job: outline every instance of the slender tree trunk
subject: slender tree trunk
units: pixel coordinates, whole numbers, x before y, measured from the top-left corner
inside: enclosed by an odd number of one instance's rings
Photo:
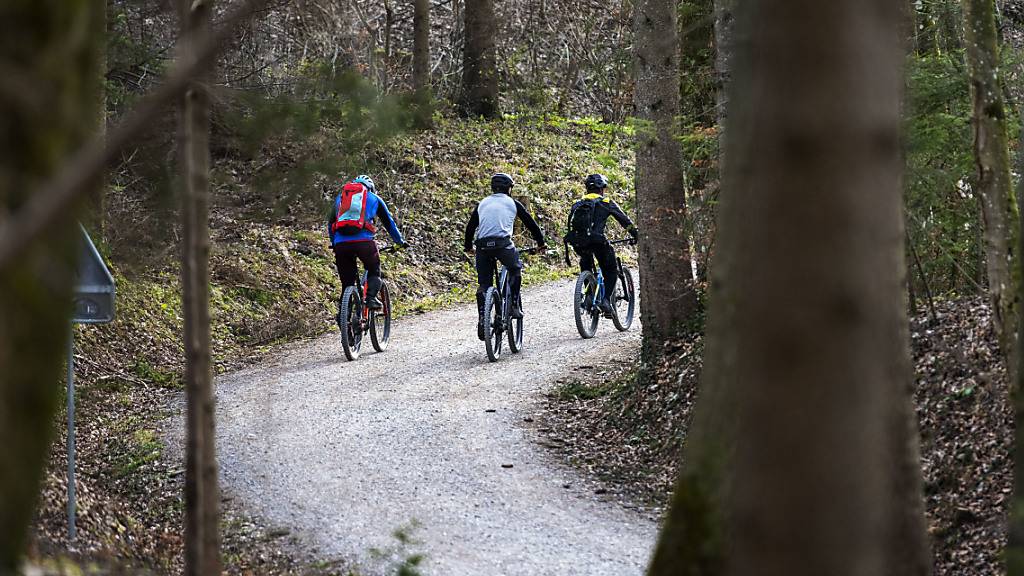
[[[719,148],[719,168],[720,174],[724,173],[724,153],[726,149],[725,140],[728,111],[728,98],[734,48],[733,42],[735,22],[734,11],[736,0],[714,0],[714,41],[716,52],[715,58],[716,92],[716,111],[718,120]]]
[[[211,358],[208,261],[210,246],[208,226],[209,166],[209,95],[202,79],[197,79],[186,92],[181,115],[181,157],[184,187],[182,197],[182,278],[187,410],[185,511],[186,575],[220,575],[219,495],[215,449],[215,421]],[[188,53],[209,33],[213,0],[180,0],[183,29],[183,52]]]
[[[1015,430],[1013,451],[1014,457],[1014,479],[1008,531],[1008,543],[1006,553],[1007,576],[1024,576],[1024,370],[1017,370],[1011,396],[1014,409]],[[1019,213],[1024,214],[1024,178],[1018,180],[1016,192]],[[1024,306],[1018,306],[1018,343],[1024,343]],[[1017,366],[1024,366],[1024,346],[1018,346],[1015,352]],[[1024,168],[1024,146],[1017,151],[1017,172]],[[1024,230],[1018,229],[1018,254],[1024,254]],[[1024,279],[1024,258],[1017,258],[1018,276]],[[1018,299],[1024,289],[1024,282],[1017,285]],[[1018,225],[1024,228],[1024,221],[1019,221]]]
[[[500,115],[495,41],[496,29],[493,0],[465,0],[464,23],[465,34],[463,58],[462,92],[460,98],[460,113],[466,116],[482,116],[486,118],[496,118]]]
[[[1012,273],[1016,217],[1010,189],[1011,181],[1006,128],[1006,113],[998,77],[999,58],[994,4],[993,0],[963,0],[965,25],[967,63],[970,75],[973,109],[974,151],[977,173],[977,188],[982,208],[985,249],[985,260],[994,327],[1002,353],[1012,371],[1012,355],[1015,339],[1015,303],[1016,287]]]
[[[430,43],[430,0],[415,0],[413,24],[414,32],[413,65],[413,83],[417,104],[417,125],[422,128],[429,128],[431,124],[432,112],[431,78],[430,63],[431,58]]]
[[[0,433],[4,448],[0,449],[0,574],[15,574],[23,556],[54,431],[55,414],[61,397],[60,379],[68,329],[77,231],[73,216],[54,228],[6,265],[0,279]],[[101,28],[91,4],[86,2],[55,3],[35,0],[7,0],[0,4],[0,54],[4,54],[5,78],[10,81],[0,98],[0,224],[8,224],[13,214],[59,170],[67,156],[92,134],[95,116],[97,68],[95,44],[101,41]],[[69,207],[67,214],[80,214],[86,206],[80,201]]]
[[[898,444],[910,436],[900,402],[911,378],[902,282],[905,274],[899,144],[901,76],[900,7],[886,0],[795,0],[783,3],[754,0],[739,3],[726,169],[701,396],[684,456],[683,471],[649,571],[650,575],[715,574],[775,576],[909,574],[891,551],[896,545],[918,546],[924,536],[896,543],[908,533],[894,507],[909,504],[894,496],[913,481],[894,468],[908,464]]]
[[[638,132],[635,186],[637,191],[638,227],[640,231],[639,255],[641,304],[645,364],[649,365],[665,340],[690,328],[696,314],[697,301],[692,279],[681,153],[678,140],[680,101],[678,57],[679,52],[676,3],[669,0],[639,0],[635,6],[634,64],[636,73],[635,109],[643,124]]]
[[[413,24],[414,32],[413,65],[413,88],[418,94],[430,90],[430,47],[429,43],[430,35],[430,0],[415,0]]]
[[[394,22],[394,11],[389,0],[384,0],[385,16],[384,45],[381,89],[384,93],[390,90],[390,73],[392,53],[392,42]]]
[[[95,85],[96,89],[96,132],[103,137],[106,133],[106,87],[107,55],[105,38],[107,34],[107,0],[90,0],[100,37],[100,40],[94,43],[95,50],[97,80]],[[103,176],[98,179],[96,189],[91,205],[91,215],[92,227],[99,237],[106,240],[107,232],[106,226],[107,200],[107,179],[105,171]]]

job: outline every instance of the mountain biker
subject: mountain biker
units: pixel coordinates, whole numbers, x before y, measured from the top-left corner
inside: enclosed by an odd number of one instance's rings
[[[357,259],[362,262],[367,274],[367,308],[381,310],[383,305],[377,296],[382,283],[379,251],[374,239],[376,231],[373,221],[379,218],[396,244],[404,248],[408,246],[385,203],[376,193],[374,181],[368,175],[360,175],[343,186],[342,190],[335,199],[327,221],[328,232],[335,257],[336,267],[343,286],[358,285]]]
[[[607,178],[601,174],[590,174],[585,180],[586,194],[572,205],[568,218],[568,232],[564,239],[574,250],[580,258],[580,271],[594,271],[594,261],[596,257],[604,278],[605,288],[604,296],[598,305],[606,317],[610,317],[613,309],[608,297],[615,294],[615,286],[617,278],[617,263],[615,250],[609,243],[605,235],[605,228],[608,217],[612,216],[632,237],[631,244],[637,244],[638,230],[631,220],[614,201],[604,196],[605,189],[609,186]]]
[[[510,175],[496,172],[491,179],[491,195],[481,200],[473,210],[465,230],[464,248],[467,254],[473,254],[475,243],[476,251],[475,261],[479,285],[476,295],[478,307],[478,338],[484,339],[483,330],[484,300],[487,289],[491,287],[495,276],[496,260],[501,262],[508,270],[511,293],[511,317],[520,319],[524,316],[520,304],[521,272],[522,266],[512,238],[514,221],[518,217],[530,232],[542,252],[547,247],[543,233],[524,205],[510,196],[510,192],[515,183]]]

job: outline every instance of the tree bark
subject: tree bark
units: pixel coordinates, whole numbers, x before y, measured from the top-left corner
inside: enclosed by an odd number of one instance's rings
[[[903,286],[905,272],[900,174],[900,99],[902,83],[899,6],[886,0],[795,0],[783,3],[754,0],[738,4],[726,171],[722,201],[701,395],[684,454],[683,470],[649,571],[650,575],[867,575],[920,573],[892,552],[897,546],[918,547],[924,539],[903,524],[922,525],[901,513],[916,506],[899,495],[920,497],[920,485],[896,467],[914,466],[901,443],[914,438],[901,401],[911,380]],[[917,559],[919,549],[905,553]]]
[[[429,43],[430,33],[430,0],[415,0],[413,24],[414,32],[413,65],[413,88],[418,93],[430,90],[430,47]]]
[[[99,36],[101,40],[94,43],[97,79],[95,84],[97,101],[95,107],[95,131],[99,138],[104,138],[106,134],[106,84],[105,77],[107,69],[107,53],[105,40],[107,33],[107,0],[90,0]],[[105,171],[97,180],[96,189],[91,203],[90,218],[92,227],[99,238],[106,240],[107,187],[108,183]]]
[[[415,0],[413,24],[414,32],[413,63],[413,86],[417,103],[417,125],[422,128],[429,128],[432,123],[431,97],[431,77],[430,62],[431,58],[430,45],[430,0]]]
[[[1019,369],[1016,373],[1011,395],[1014,411],[1014,420],[1015,426],[1013,452],[1014,456],[1014,472],[1013,491],[1009,515],[1008,538],[1006,553],[1007,576],[1024,576],[1024,391],[1024,370]],[[1019,213],[1024,213],[1024,178],[1018,180],[1016,192]],[[1024,306],[1018,306],[1018,343],[1024,342]],[[1024,346],[1019,345],[1015,351],[1017,367],[1024,366]],[[1024,168],[1024,146],[1018,150],[1016,157],[1018,173]],[[1024,230],[1018,229],[1018,254],[1024,254]],[[1018,278],[1024,278],[1024,258],[1017,258]],[[1024,289],[1024,282],[1017,285],[1018,299]],[[1019,226],[1024,227],[1024,221],[1018,221]]]
[[[676,3],[668,0],[639,0],[635,7],[634,65],[636,73],[635,106],[641,124],[638,134],[635,185],[637,193],[637,222],[640,233],[639,253],[641,308],[645,364],[649,365],[665,340],[690,328],[697,310],[697,301],[692,279],[681,150],[678,142],[680,102],[678,58],[679,54]]]
[[[1006,126],[1006,113],[998,76],[999,59],[994,0],[963,0],[966,43],[966,59],[970,77],[973,109],[974,151],[977,173],[977,190],[981,204],[985,246],[985,262],[993,324],[1004,358],[1013,373],[1013,350],[1016,337],[1015,296],[1016,284],[1011,274],[1014,258],[1013,252],[1016,216],[1010,191],[1011,181]]]
[[[208,223],[209,171],[209,95],[203,78],[197,78],[186,91],[182,104],[181,122],[182,204],[182,297],[183,301],[186,397],[185,570],[186,575],[220,574],[219,495],[215,449],[215,408],[212,375],[209,300],[209,280],[208,263],[210,247]],[[183,53],[186,57],[210,32],[212,0],[180,0],[180,10],[183,26]]]
[[[464,25],[465,33],[463,57],[462,91],[459,106],[460,113],[465,116],[482,116],[486,118],[496,118],[500,115],[495,41],[496,29],[493,0],[466,0],[464,12]]]
[[[4,448],[0,452],[0,575],[18,572],[40,490],[40,484],[54,432],[54,418],[61,396],[61,360],[65,352],[78,233],[73,216],[34,241],[25,250],[14,255],[0,274],[0,433]],[[56,3],[33,0],[10,0],[0,3],[0,54],[4,54],[5,82],[0,99],[0,225],[7,227],[42,184],[56,174],[69,154],[93,133],[98,72],[96,44],[103,39],[92,5],[87,2]],[[87,206],[81,201],[71,204],[65,214],[80,214]]]

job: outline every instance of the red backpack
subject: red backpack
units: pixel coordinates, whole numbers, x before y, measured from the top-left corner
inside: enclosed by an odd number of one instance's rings
[[[340,197],[340,201],[337,206],[336,218],[331,227],[331,232],[338,232],[344,235],[354,235],[364,230],[375,232],[375,228],[372,223],[366,219],[366,206],[369,190],[364,184],[357,182],[349,182],[344,185]]]

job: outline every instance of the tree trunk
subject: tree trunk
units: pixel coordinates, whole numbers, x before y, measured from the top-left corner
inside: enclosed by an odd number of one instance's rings
[[[107,69],[107,55],[105,38],[107,34],[107,0],[90,0],[99,35],[101,39],[93,44],[96,51],[96,68],[97,80],[95,84],[96,91],[95,118],[96,122],[95,129],[100,136],[106,136],[106,88],[105,77]],[[106,240],[107,184],[106,171],[97,181],[96,190],[91,203],[90,217],[92,228],[99,238]]]
[[[900,8],[888,0],[795,0],[784,3],[753,0],[739,4],[729,122],[728,166],[725,176],[701,396],[684,455],[683,471],[649,571],[653,575],[867,575],[919,573],[891,552],[899,546],[916,548],[903,554],[917,559],[924,534],[911,534],[904,524],[921,525],[902,513],[919,514],[915,503],[897,495],[920,498],[919,484],[898,468],[908,466],[904,442],[913,435],[901,401],[911,380],[903,288],[905,273],[899,148],[901,76]]]
[[[977,190],[981,202],[985,247],[985,260],[994,328],[1002,352],[1012,373],[1012,355],[1015,339],[1015,283],[1011,272],[1014,258],[1013,252],[1016,216],[1010,191],[1011,181],[1007,141],[1005,109],[998,77],[999,53],[993,0],[963,0],[964,10],[967,64],[970,76],[973,109],[974,151],[977,173]]]
[[[639,253],[641,308],[645,364],[649,365],[665,340],[690,328],[697,309],[697,301],[692,279],[681,153],[678,120],[680,104],[676,2],[666,0],[639,0],[635,7],[634,63],[636,74],[635,103],[636,111],[643,124],[638,133],[635,185],[637,192],[637,222],[640,233]]]
[[[716,111],[718,120],[719,148],[719,168],[720,174],[724,173],[723,159],[726,148],[725,141],[728,105],[729,84],[732,70],[734,31],[734,8],[736,0],[714,0],[714,29],[716,88]]]
[[[55,414],[61,398],[61,362],[66,346],[76,252],[77,226],[73,218],[54,228],[7,264],[0,276],[0,438],[4,441],[0,456],[0,574],[17,573],[25,548],[54,431]],[[101,42],[102,29],[90,2],[54,3],[31,0],[10,0],[0,3],[0,48],[8,80],[16,78],[0,99],[0,224],[7,226],[13,214],[59,170],[67,156],[93,133],[98,72],[96,43]],[[67,214],[80,214],[86,203],[77,202],[68,208]]]
[[[1006,559],[1007,576],[1024,576],[1024,391],[1024,370],[1017,370],[1011,398],[1013,403],[1015,428],[1013,452],[1014,456],[1014,474],[1013,493],[1010,507]],[[1018,180],[1016,192],[1019,213],[1024,214],[1024,178]],[[1018,342],[1024,342],[1024,306],[1018,306]],[[1024,346],[1018,346],[1015,352],[1017,366],[1024,366]],[[1017,151],[1017,164],[1018,174],[1024,167],[1024,146]],[[1024,230],[1018,229],[1018,254],[1024,254]],[[1017,258],[1018,276],[1024,279],[1024,258]],[[1020,283],[1016,289],[1024,292],[1024,283]],[[1019,221],[1018,225],[1024,227],[1024,221]],[[1022,297],[1019,291],[1017,297]]]
[[[417,103],[417,125],[422,128],[429,128],[432,123],[431,97],[431,76],[430,65],[431,55],[429,42],[430,38],[430,0],[415,0],[413,24],[414,32],[413,63],[413,86]]]
[[[182,142],[180,154],[184,187],[182,194],[182,285],[187,413],[186,420],[185,555],[187,575],[221,574],[219,550],[219,494],[215,451],[214,400],[211,359],[208,262],[210,247],[208,223],[209,169],[209,96],[203,79],[197,79],[187,90],[182,104],[181,125]],[[183,29],[183,53],[188,54],[210,31],[212,0],[180,0]]]
[[[430,90],[430,47],[429,43],[430,35],[430,0],[415,0],[413,24],[414,32],[413,65],[413,87],[418,94]]]
[[[500,115],[498,89],[498,75],[496,65],[496,50],[495,45],[496,27],[493,0],[466,0],[464,12],[464,23],[465,35],[463,57],[462,91],[459,105],[460,113],[465,116],[482,116],[486,118],[496,118]]]

